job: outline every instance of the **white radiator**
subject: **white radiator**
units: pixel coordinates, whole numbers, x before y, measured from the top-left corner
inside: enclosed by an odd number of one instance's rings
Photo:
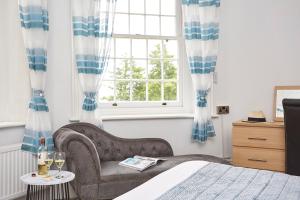
[[[17,145],[12,145],[0,147],[0,200],[4,200],[13,199],[25,195],[26,191],[26,186],[19,180],[22,175],[36,170],[37,166],[36,156],[35,158],[31,153],[21,151],[21,144],[15,144]]]

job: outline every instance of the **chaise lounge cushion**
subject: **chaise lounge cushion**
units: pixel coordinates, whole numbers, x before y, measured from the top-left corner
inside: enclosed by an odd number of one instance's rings
[[[114,185],[112,192],[113,193],[108,195],[110,196],[117,193],[120,195],[141,184],[155,176],[183,162],[194,160],[203,160],[207,161],[220,163],[225,164],[230,164],[223,159],[218,158],[213,156],[205,155],[180,155],[182,156],[162,157],[168,160],[164,161],[161,161],[155,166],[149,168],[141,172],[130,168],[118,165],[119,161],[106,161],[101,163],[101,173],[102,171],[101,178],[102,182],[100,185],[100,190],[103,190],[107,192],[111,189],[110,185]]]

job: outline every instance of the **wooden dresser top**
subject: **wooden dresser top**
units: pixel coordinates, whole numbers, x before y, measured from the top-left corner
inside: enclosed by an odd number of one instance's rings
[[[248,122],[238,121],[233,123],[233,126],[239,126],[256,127],[278,128],[283,128],[284,126],[284,122]]]

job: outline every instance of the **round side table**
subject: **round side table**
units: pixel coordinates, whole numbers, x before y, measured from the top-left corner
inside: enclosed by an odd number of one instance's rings
[[[59,174],[58,170],[50,170],[49,173],[50,176],[48,177],[37,175],[37,172],[34,172],[26,174],[20,177],[21,181],[27,184],[27,191],[26,200],[57,200],[61,199],[66,200],[70,199],[69,188],[69,182],[70,182],[75,178],[75,174],[71,172],[67,171],[61,171]],[[57,176],[58,175],[62,178],[56,178]],[[36,174],[36,176],[32,176],[32,174]]]

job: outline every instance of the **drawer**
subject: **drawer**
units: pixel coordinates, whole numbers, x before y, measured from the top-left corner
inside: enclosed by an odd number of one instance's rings
[[[285,150],[265,149],[254,148],[242,147],[233,147],[233,164],[237,166],[247,167],[251,168],[264,169],[284,172],[285,170]]]
[[[273,128],[257,127],[235,126],[233,126],[232,139],[232,144],[235,146],[256,147],[268,148],[279,149],[285,149],[285,137],[284,128]]]

